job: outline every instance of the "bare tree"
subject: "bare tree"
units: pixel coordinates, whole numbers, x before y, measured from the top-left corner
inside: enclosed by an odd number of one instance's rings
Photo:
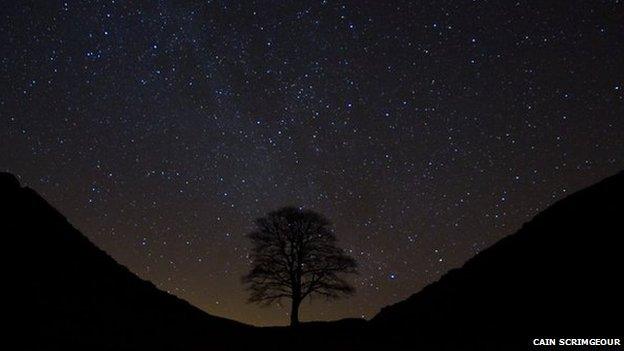
[[[242,279],[250,292],[249,302],[267,305],[278,302],[283,298],[291,299],[291,307],[290,322],[292,327],[299,324],[299,304],[307,297],[316,295],[331,299],[353,295],[355,290],[341,275],[346,274],[355,274],[357,265],[354,259],[349,256],[336,246],[336,236],[330,227],[330,223],[322,214],[293,207],[284,207],[256,220],[257,229],[248,235],[253,244],[251,256],[252,270]]]

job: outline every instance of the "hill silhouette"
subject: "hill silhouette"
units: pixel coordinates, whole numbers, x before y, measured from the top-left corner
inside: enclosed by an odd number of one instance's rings
[[[620,319],[624,312],[622,278],[624,263],[622,240],[624,233],[624,171],[590,187],[575,193],[549,207],[523,226],[519,231],[501,240],[465,263],[463,267],[450,271],[439,280],[403,301],[385,308],[370,321],[371,327],[378,331],[384,343],[394,343],[397,347],[407,342],[433,349],[459,350],[464,349],[494,350],[527,349],[533,337],[579,337],[622,336],[623,330]]]
[[[536,337],[622,337],[621,323],[616,323],[623,311],[621,278],[623,265],[622,244],[624,209],[624,171],[565,198],[546,209],[516,232],[478,254],[462,267],[448,272],[441,279],[401,302],[384,308],[370,321],[351,319],[333,322],[304,323],[296,330],[281,327],[255,328],[229,320],[211,316],[139,278],[111,258],[70,225],[64,217],[31,189],[22,187],[13,175],[0,173],[0,191],[2,203],[2,228],[9,255],[18,254],[10,268],[9,286],[18,291],[17,303],[21,309],[16,326],[27,333],[22,349],[102,349],[249,350],[497,350],[528,349],[530,340]]]
[[[16,303],[20,306],[14,327],[20,334],[20,349],[105,349],[109,350],[132,349],[206,349],[207,344],[222,350],[237,343],[235,336],[247,332],[252,328],[241,323],[209,315],[183,300],[158,289],[151,283],[139,278],[97,247],[71,225],[64,217],[33,190],[21,186],[15,177],[6,173],[0,173],[0,190],[2,205],[2,234],[8,251],[4,255],[14,256],[11,262],[9,286],[16,291]]]

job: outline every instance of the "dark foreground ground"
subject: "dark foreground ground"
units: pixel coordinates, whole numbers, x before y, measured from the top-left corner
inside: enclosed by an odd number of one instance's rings
[[[6,273],[3,285],[11,296],[5,317],[11,321],[7,341],[17,341],[23,350],[103,349],[112,350],[527,350],[535,337],[623,337],[622,269],[624,265],[622,239],[624,232],[624,173],[620,173],[558,202],[538,215],[516,232],[475,256],[462,267],[449,272],[439,280],[401,302],[384,308],[370,322],[358,319],[304,324],[301,328],[257,328],[210,315],[140,279],[94,245],[32,189],[22,187],[12,175],[4,173],[0,175],[0,217]]]

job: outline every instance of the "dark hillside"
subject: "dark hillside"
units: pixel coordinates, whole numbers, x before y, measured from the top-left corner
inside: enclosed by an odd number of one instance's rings
[[[383,339],[451,349],[474,348],[500,349],[515,346],[519,349],[527,349],[529,337],[550,336],[592,337],[601,336],[622,336],[622,324],[614,321],[624,313],[623,305],[622,268],[624,264],[622,241],[624,234],[624,173],[621,172],[554,204],[527,223],[516,233],[505,238],[468,261],[463,267],[449,272],[439,280],[403,301],[383,309],[371,322],[371,327],[382,331]]]
[[[17,296],[21,308],[17,315],[16,331],[27,334],[22,339],[24,349],[38,348],[49,349],[72,347],[88,349],[194,349],[199,345],[217,347],[225,345],[232,346],[232,340],[242,340],[230,337],[247,331],[252,328],[237,322],[212,316],[192,306],[185,301],[158,289],[150,282],[140,279],[93,244],[32,189],[20,187],[16,178],[3,172],[0,176],[0,190],[2,206],[2,234],[5,244],[5,258],[10,257],[12,264],[10,284]]]

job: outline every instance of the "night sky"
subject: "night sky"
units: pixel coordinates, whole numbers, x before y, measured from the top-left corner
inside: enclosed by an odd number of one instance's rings
[[[382,306],[402,300],[506,235],[553,202],[624,168],[624,4],[620,1],[390,1],[318,2],[290,1],[127,1],[42,1],[4,1],[1,8],[0,169],[17,174],[22,183],[37,190],[89,238],[138,275],[213,314],[259,325],[287,324],[289,306],[263,308],[245,303],[247,295],[239,278],[249,269],[247,238],[255,218],[284,205],[295,205],[320,211],[333,221],[340,245],[360,263],[360,275],[352,280],[358,291],[354,298],[328,303],[319,299],[302,305],[302,320],[373,316]]]

